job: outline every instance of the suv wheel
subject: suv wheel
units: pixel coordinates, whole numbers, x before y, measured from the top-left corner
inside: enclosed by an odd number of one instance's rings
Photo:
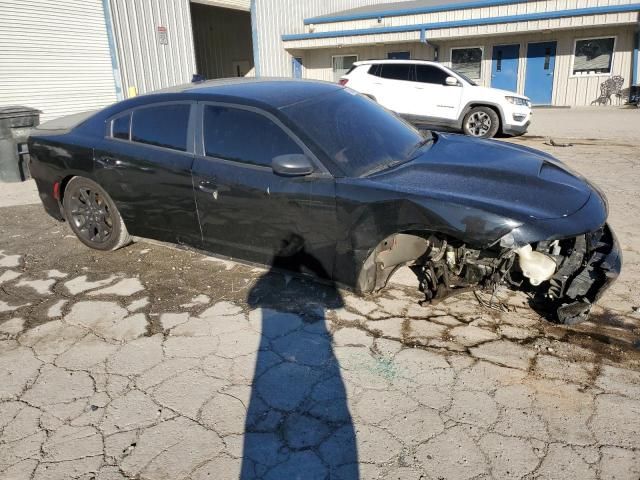
[[[500,124],[499,118],[496,112],[492,108],[481,106],[472,108],[466,115],[463,122],[463,130],[466,135],[482,138],[493,138],[498,131]]]

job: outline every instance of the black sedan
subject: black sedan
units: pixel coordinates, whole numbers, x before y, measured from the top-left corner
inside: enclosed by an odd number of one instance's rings
[[[242,79],[193,84],[127,100],[90,115],[63,119],[42,125],[30,138],[31,168],[47,213],[60,220],[66,220],[79,239],[91,248],[111,251],[128,244],[131,235],[178,243],[230,257],[316,275],[366,294],[383,289],[394,271],[405,264],[413,268],[428,302],[470,288],[494,288],[502,283],[529,292],[533,300],[565,324],[585,320],[593,304],[621,270],[621,255],[614,235],[606,223],[608,206],[602,192],[550,155],[524,147],[448,134],[422,133],[372,101],[347,88],[325,82]]]

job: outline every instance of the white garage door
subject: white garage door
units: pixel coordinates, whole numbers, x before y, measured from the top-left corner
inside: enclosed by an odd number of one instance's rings
[[[46,121],[60,116],[103,107],[116,101],[116,91],[102,0],[0,0],[0,106],[21,104],[43,110],[41,121]]]

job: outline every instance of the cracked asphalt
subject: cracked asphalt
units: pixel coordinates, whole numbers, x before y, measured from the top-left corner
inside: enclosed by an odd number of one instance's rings
[[[602,187],[609,197],[612,223],[626,256],[622,276],[600,302],[590,322],[573,327],[553,325],[532,312],[523,295],[501,290],[496,296],[500,311],[481,306],[471,292],[433,306],[419,307],[413,278],[403,271],[380,296],[365,298],[305,279],[142,240],[112,254],[89,250],[74,238],[67,226],[48,218],[38,204],[0,208],[0,479],[306,479],[569,479],[640,479],[640,262],[639,147],[593,141],[567,148],[546,147],[537,139],[514,141],[549,150]]]

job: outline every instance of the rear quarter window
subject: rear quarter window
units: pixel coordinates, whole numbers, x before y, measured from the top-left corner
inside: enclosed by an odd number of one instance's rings
[[[131,113],[126,114],[112,120],[111,125],[111,134],[112,138],[116,138],[120,139],[129,140],[130,138],[130,130]]]

